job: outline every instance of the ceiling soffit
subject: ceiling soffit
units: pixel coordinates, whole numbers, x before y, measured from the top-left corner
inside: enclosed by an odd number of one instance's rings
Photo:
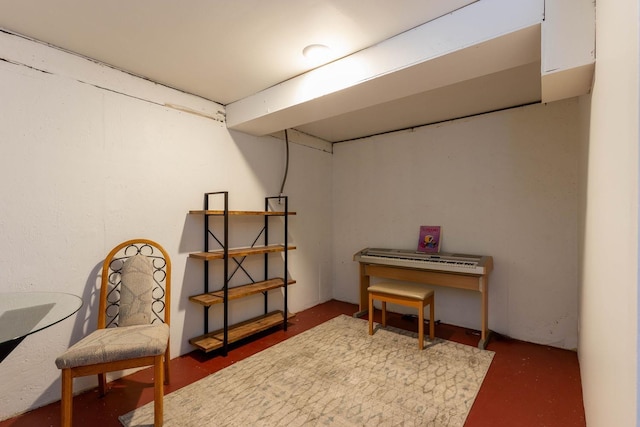
[[[227,127],[256,135],[270,134],[286,128],[302,128],[306,125],[362,110],[475,79],[540,61],[540,24],[543,18],[543,4],[537,0],[525,0],[517,2],[506,0],[494,0],[477,2],[361,51],[243,99],[227,105]],[[540,78],[539,73],[534,84],[538,88]]]

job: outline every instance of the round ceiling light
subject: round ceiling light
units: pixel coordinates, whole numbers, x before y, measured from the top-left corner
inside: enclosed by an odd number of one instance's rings
[[[312,44],[307,46],[303,50],[303,55],[308,59],[316,63],[320,62],[328,58],[330,51],[329,47],[325,45],[321,44]]]

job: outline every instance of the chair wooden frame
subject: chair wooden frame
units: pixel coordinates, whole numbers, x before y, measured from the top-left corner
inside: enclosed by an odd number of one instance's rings
[[[163,408],[164,384],[168,384],[170,380],[169,362],[170,358],[170,346],[168,341],[164,354],[76,367],[62,369],[61,423],[63,427],[72,427],[73,378],[97,374],[100,395],[104,396],[107,391],[106,373],[121,370],[149,366],[154,366],[154,426],[158,427],[163,425]],[[162,246],[155,242],[147,239],[132,239],[117,245],[107,256],[103,264],[101,282],[98,321],[98,329],[102,329],[112,326],[117,326],[117,313],[109,315],[108,310],[112,307],[117,306],[118,302],[113,300],[109,301],[109,296],[114,294],[113,289],[120,283],[113,283],[114,277],[114,271],[111,266],[115,261],[122,264],[122,260],[134,255],[147,252],[154,254],[156,248],[162,256],[152,255],[155,260],[163,259],[164,264],[159,268],[155,266],[157,271],[162,271],[164,276],[159,279],[165,283],[163,288],[156,279],[158,286],[163,292],[162,296],[154,300],[162,305],[158,313],[154,312],[157,320],[169,325],[170,321],[171,263],[168,254]],[[124,256],[117,257],[124,250]],[[114,293],[119,296],[119,289]],[[118,278],[120,272],[115,272]]]
[[[401,295],[401,293],[396,293],[393,284],[383,284],[381,283],[376,286],[383,289],[376,290],[369,288],[368,294],[369,296],[369,312],[368,316],[369,326],[369,335],[373,335],[374,331],[373,327],[374,305],[374,300],[381,300],[381,323],[384,328],[386,325],[386,304],[391,303],[416,308],[418,311],[418,346],[421,351],[424,347],[424,306],[430,305],[430,314],[429,331],[430,339],[434,340],[435,334],[434,291],[426,291],[422,297]]]

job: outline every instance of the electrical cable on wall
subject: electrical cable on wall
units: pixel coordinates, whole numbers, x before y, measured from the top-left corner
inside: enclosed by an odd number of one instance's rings
[[[288,132],[286,128],[284,131],[285,135],[286,155],[285,169],[283,178],[279,194],[279,196],[283,196],[284,194],[284,188],[286,181],[288,172],[289,162],[289,145]]]

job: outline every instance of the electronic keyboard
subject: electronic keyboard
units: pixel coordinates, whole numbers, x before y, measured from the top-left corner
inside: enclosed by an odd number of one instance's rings
[[[354,255],[354,261],[367,264],[377,264],[437,271],[478,275],[484,275],[489,273],[492,268],[492,257],[476,255],[445,253],[427,253],[411,250],[376,248],[365,248]]]

